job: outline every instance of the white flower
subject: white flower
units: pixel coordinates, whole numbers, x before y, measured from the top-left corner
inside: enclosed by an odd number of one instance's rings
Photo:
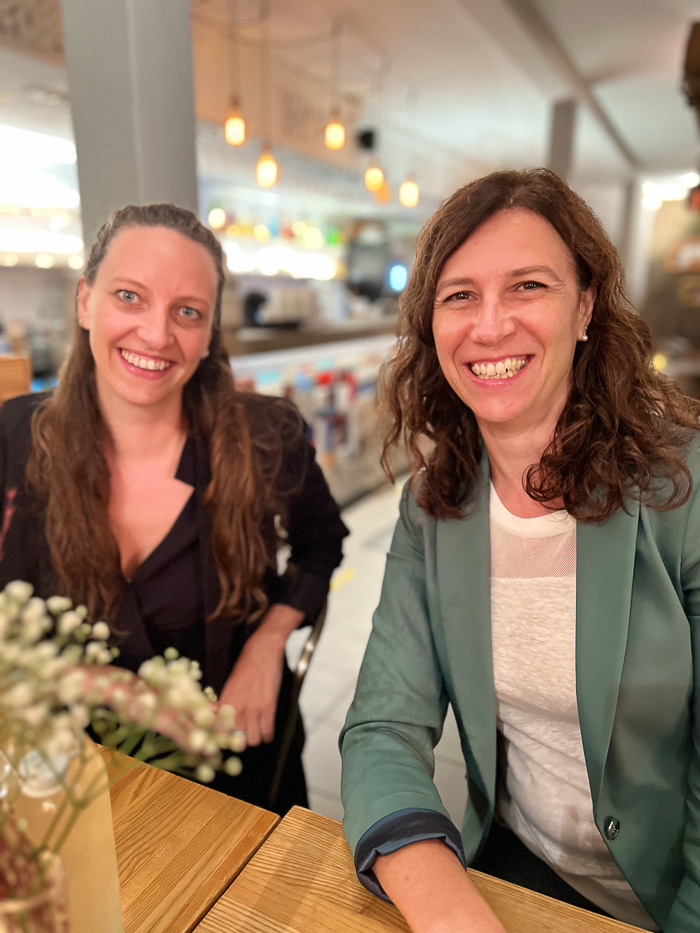
[[[13,581],[5,586],[5,592],[9,598],[20,604],[26,603],[31,597],[33,592],[33,588],[30,584],[23,581]]]
[[[24,722],[32,729],[37,729],[47,718],[49,714],[49,709],[47,704],[43,703],[34,703],[36,704],[24,708],[20,715]]]
[[[29,705],[34,698],[31,686],[27,683],[19,683],[2,694],[3,705],[9,708],[21,708]]]
[[[207,728],[214,724],[216,720],[215,714],[212,708],[208,704],[194,711],[193,718],[196,725]]]
[[[108,640],[110,633],[109,627],[104,621],[98,621],[92,628],[92,634],[93,638],[104,641]]]
[[[24,622],[36,620],[41,621],[48,621],[46,618],[46,607],[44,601],[38,597],[32,597],[22,611],[21,616]]]
[[[209,783],[214,779],[215,773],[212,767],[205,763],[201,763],[196,767],[195,773],[198,780],[204,783]]]
[[[156,696],[151,693],[143,693],[136,697],[136,705],[143,713],[148,715],[153,713],[156,711],[158,704]]]
[[[66,597],[58,596],[53,596],[46,600],[46,604],[47,608],[52,615],[56,616],[70,609],[71,607],[71,600]]]
[[[86,705],[82,704],[76,704],[70,707],[70,715],[73,726],[79,729],[86,729],[90,722],[90,713]]]
[[[225,760],[224,767],[225,772],[231,776],[238,776],[242,770],[242,765],[240,760],[234,756]]]
[[[208,744],[208,737],[206,733],[203,729],[195,729],[188,735],[188,746],[190,750],[196,753],[204,751]],[[216,747],[215,745],[214,751],[216,751]]]
[[[58,633],[66,637],[76,631],[81,626],[82,621],[79,615],[74,611],[63,612],[58,622]]]
[[[67,705],[76,702],[81,696],[84,689],[85,677],[81,670],[73,670],[66,673],[57,686],[56,694],[59,701]]]

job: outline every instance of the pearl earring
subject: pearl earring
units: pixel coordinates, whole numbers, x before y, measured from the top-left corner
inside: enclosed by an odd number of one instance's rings
[[[589,338],[587,334],[587,327],[586,327],[583,334],[580,339],[581,342],[586,342],[590,339]]]

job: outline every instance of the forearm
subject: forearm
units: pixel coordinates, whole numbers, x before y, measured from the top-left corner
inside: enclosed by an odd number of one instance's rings
[[[304,612],[282,603],[273,603],[267,610],[253,636],[258,636],[269,640],[272,645],[276,645],[282,651],[289,636],[305,618]]]
[[[438,840],[425,840],[408,845],[387,856],[380,856],[373,865],[374,871],[384,890],[404,916],[414,933],[505,933],[505,929],[472,883],[458,859],[446,845]]]

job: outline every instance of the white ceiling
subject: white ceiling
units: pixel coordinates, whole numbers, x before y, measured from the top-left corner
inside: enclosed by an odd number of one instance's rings
[[[329,80],[340,78],[339,95],[360,124],[378,127],[383,163],[397,184],[407,171],[414,171],[427,195],[426,208],[472,177],[502,167],[546,163],[552,105],[569,97],[580,102],[572,180],[583,185],[642,175],[688,171],[699,166],[700,136],[696,119],[681,90],[683,60],[691,22],[700,16],[696,0],[271,0],[268,30],[273,65],[293,70],[328,92]],[[6,12],[0,9],[0,122],[70,137],[71,131],[66,73],[61,61],[58,0],[25,0],[5,7],[35,7],[43,26],[26,22],[11,33]],[[224,148],[205,126],[199,140],[200,173],[241,182],[253,158]],[[228,0],[192,0],[197,42],[217,44],[226,30]],[[252,54],[260,29],[258,22],[263,0],[238,0],[240,45]],[[346,202],[358,207],[360,162],[345,155],[342,171]],[[308,169],[307,155],[297,159],[285,183],[289,191]],[[340,76],[332,62],[338,47],[329,41],[334,23],[342,23]],[[222,101],[228,97],[228,74],[225,58],[220,65]],[[321,185],[330,194],[335,178],[327,160]],[[243,99],[255,75],[246,70],[242,80]],[[206,118],[216,111],[202,104]]]

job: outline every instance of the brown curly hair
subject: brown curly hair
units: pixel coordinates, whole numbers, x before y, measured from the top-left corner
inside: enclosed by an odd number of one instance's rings
[[[623,269],[617,253],[592,210],[555,174],[543,168],[523,171],[499,171],[466,185],[448,199],[422,229],[417,242],[415,263],[402,299],[402,334],[396,356],[385,365],[382,380],[382,409],[389,423],[381,462],[391,478],[388,453],[402,439],[411,456],[415,492],[421,506],[436,518],[461,517],[464,504],[477,487],[482,442],[474,415],[450,387],[439,366],[431,325],[437,282],[446,260],[484,221],[501,211],[522,207],[541,216],[555,229],[572,255],[580,290],[594,286],[596,296],[587,341],[577,344],[573,366],[573,385],[551,441],[538,463],[528,469],[524,483],[528,495],[544,505],[559,500],[573,517],[584,522],[601,522],[623,506],[627,496],[648,500],[657,508],[671,509],[688,499],[692,482],[682,453],[698,423],[700,403],[685,396],[674,383],[652,368],[650,332],[628,303],[623,290]],[[670,481],[670,491],[660,495],[662,480]],[[434,442],[426,453],[425,436]]]
[[[126,227],[163,227],[175,231],[202,245],[212,257],[218,282],[213,328],[208,353],[183,389],[183,408],[189,427],[202,435],[208,443],[212,477],[203,499],[212,516],[211,546],[221,590],[220,600],[212,618],[225,614],[236,620],[259,618],[267,604],[262,582],[275,557],[266,550],[261,519],[267,513],[285,515],[285,501],[278,501],[275,480],[281,468],[283,446],[303,434],[303,421],[293,408],[280,400],[271,424],[259,428],[251,438],[244,393],[237,391],[221,335],[221,298],[225,277],[222,249],[218,241],[192,212],[170,204],[131,205],[115,212],[100,230],[87,260],[84,278],[91,285],[115,235]],[[118,547],[108,521],[110,474],[104,450],[105,426],[98,406],[94,364],[88,332],[79,327],[76,319],[71,348],[61,368],[57,388],[39,408],[32,421],[32,448],[27,469],[28,482],[46,508],[46,531],[58,587],[75,602],[87,605],[91,616],[113,619],[123,584]]]

